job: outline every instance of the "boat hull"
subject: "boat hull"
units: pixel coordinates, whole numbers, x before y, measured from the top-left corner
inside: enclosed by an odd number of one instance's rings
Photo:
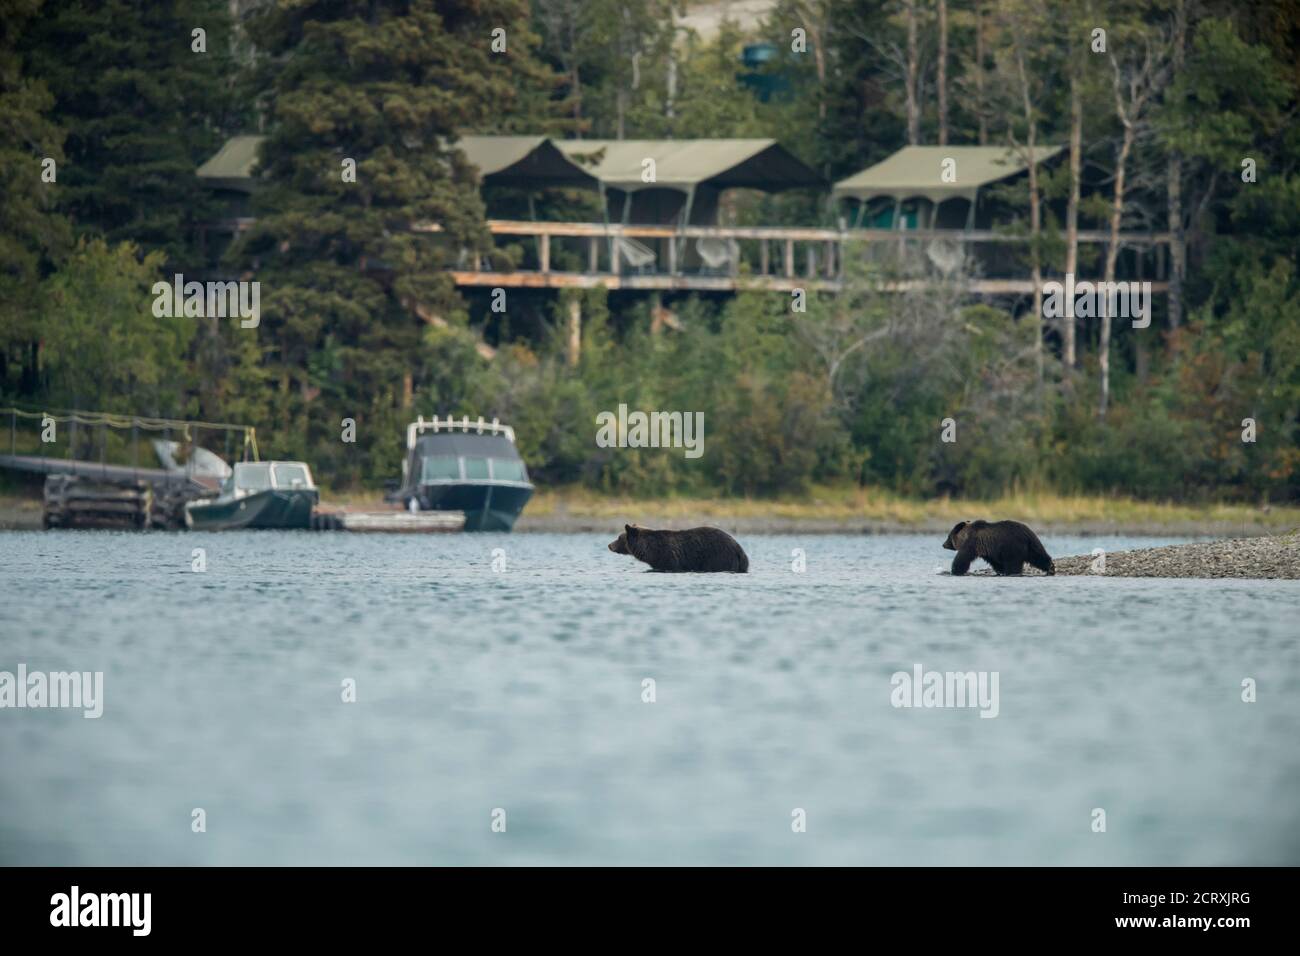
[[[533,493],[533,486],[525,484],[488,483],[462,482],[420,485],[417,494],[422,511],[460,511],[465,513],[464,531],[485,531],[510,532]]]
[[[310,527],[312,512],[318,500],[318,492],[314,490],[297,489],[261,491],[235,500],[221,499],[191,503],[186,510],[186,524],[192,530],[287,529],[305,529]]]

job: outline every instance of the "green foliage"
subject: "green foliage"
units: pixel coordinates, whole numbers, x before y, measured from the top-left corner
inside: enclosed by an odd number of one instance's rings
[[[140,259],[137,248],[127,242],[111,247],[102,239],[82,241],[62,268],[47,281],[41,312],[45,364],[51,398],[62,406],[133,414],[177,416],[186,410],[188,386],[187,353],[196,327],[194,318],[154,316],[152,308],[154,282],[158,281],[164,253],[156,251]]]
[[[23,72],[18,40],[30,26],[40,7],[39,0],[5,0],[0,3],[0,389],[5,388],[9,363],[20,365],[30,388],[35,371],[29,344],[37,338],[39,328],[37,306],[39,281],[67,250],[69,231],[66,220],[54,209],[59,170],[65,166],[62,145],[66,133],[48,116],[55,102],[44,82]],[[42,181],[47,159],[53,161],[54,183]]]

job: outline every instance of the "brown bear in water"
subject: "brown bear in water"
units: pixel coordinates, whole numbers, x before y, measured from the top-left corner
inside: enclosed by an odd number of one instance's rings
[[[739,544],[727,532],[711,527],[700,527],[682,531],[645,529],[632,525],[625,525],[625,531],[607,547],[612,552],[630,555],[647,564],[655,571],[670,572],[730,572],[745,573],[748,569],[748,558]]]
[[[1018,575],[1022,573],[1024,564],[1028,563],[1049,575],[1055,575],[1054,563],[1033,531],[1022,523],[1006,520],[992,523],[981,520],[970,522],[959,522],[951,531],[943,547],[958,552],[952,563],[951,571],[952,575],[964,575],[975,558],[983,558],[998,575]]]

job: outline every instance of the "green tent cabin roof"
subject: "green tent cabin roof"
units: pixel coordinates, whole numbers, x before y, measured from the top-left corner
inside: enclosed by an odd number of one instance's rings
[[[198,168],[197,175],[214,187],[250,191],[252,187],[252,171],[257,161],[257,150],[264,137],[259,135],[238,135],[227,140],[220,150]]]
[[[491,185],[520,186],[524,187],[571,186],[596,187],[597,183],[592,174],[573,162],[545,136],[487,136],[465,135],[454,141],[453,146],[461,150],[470,164],[478,168],[481,177]],[[198,168],[197,175],[215,187],[251,191],[258,148],[265,137],[258,135],[239,135],[228,140],[219,151]]]
[[[452,144],[461,150],[470,164],[477,167],[483,180],[491,179],[490,185],[526,187],[571,186],[595,188],[597,183],[592,174],[569,159],[549,138],[542,136],[523,136],[463,135]]]
[[[685,191],[704,184],[717,188],[751,188],[769,191],[823,185],[823,181],[800,160],[773,139],[693,139],[689,140],[578,140],[562,141],[555,143],[569,158],[583,164],[605,187],[626,191],[656,188],[667,188]],[[655,182],[647,183],[641,179],[646,158],[655,160]]]
[[[590,140],[556,141],[544,136],[463,135],[453,142],[488,185],[527,187],[570,186],[594,188],[599,185],[628,192],[655,187],[685,191],[703,183],[716,188],[750,188],[773,191],[824,184],[818,175],[773,139],[629,140]],[[242,135],[230,138],[217,153],[200,166],[196,174],[215,187],[251,191],[258,150],[264,136]],[[656,182],[642,182],[643,161],[655,159]]]
[[[907,146],[869,168],[836,183],[833,188],[833,197],[865,200],[882,196],[901,200],[920,197],[936,202],[954,198],[974,199],[979,188],[1025,171],[1029,166],[1021,154],[1004,146],[948,146]],[[1049,160],[1063,150],[1062,146],[1043,145],[1035,148],[1035,159],[1039,163]],[[955,159],[955,182],[944,182],[943,176],[945,159]]]

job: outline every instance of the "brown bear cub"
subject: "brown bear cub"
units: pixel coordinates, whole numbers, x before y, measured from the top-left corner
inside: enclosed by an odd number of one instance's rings
[[[625,531],[607,547],[611,552],[630,555],[649,565],[653,571],[670,572],[722,572],[745,573],[748,569],[748,557],[736,540],[721,529],[710,527],[702,527],[679,531],[646,529],[631,525],[625,525]]]
[[[1033,531],[1022,523],[1008,520],[993,522],[977,520],[972,522],[959,522],[951,531],[943,547],[957,552],[952,564],[951,573],[956,576],[964,575],[976,558],[983,558],[998,575],[1020,575],[1026,562],[1048,575],[1055,575],[1054,563]]]

